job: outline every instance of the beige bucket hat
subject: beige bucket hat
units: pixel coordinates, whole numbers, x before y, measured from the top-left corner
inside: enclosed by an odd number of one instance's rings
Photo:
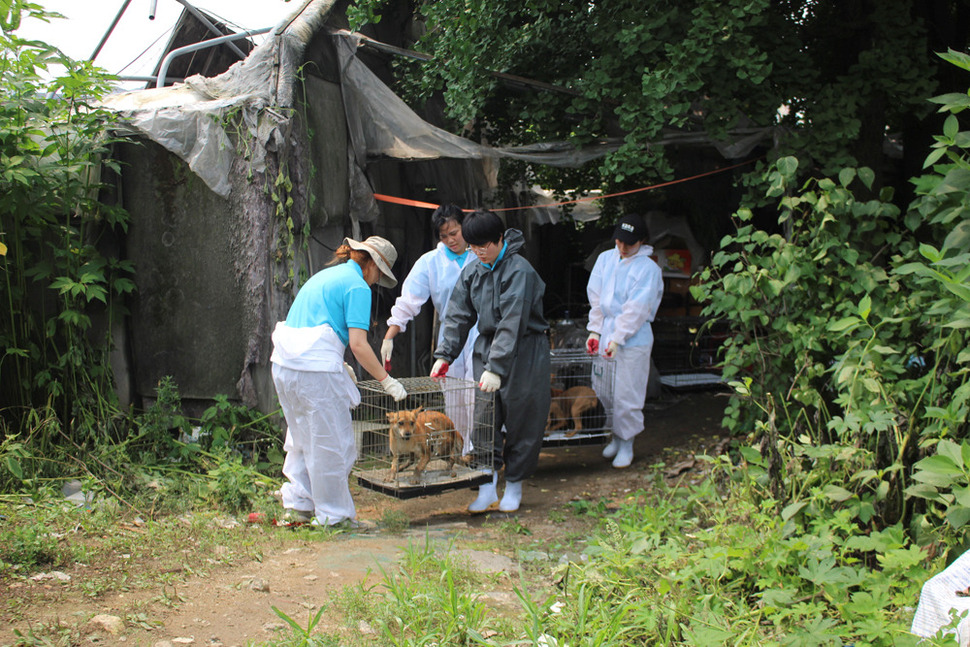
[[[370,255],[378,267],[382,275],[377,284],[390,289],[397,285],[397,281],[391,269],[397,258],[397,252],[393,245],[383,237],[371,236],[362,242],[354,240],[348,237],[344,239],[344,243],[353,249],[365,251]]]

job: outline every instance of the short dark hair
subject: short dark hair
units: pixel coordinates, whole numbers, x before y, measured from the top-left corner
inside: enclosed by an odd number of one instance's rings
[[[461,226],[465,217],[465,213],[456,204],[444,204],[437,207],[431,215],[431,221],[434,233],[437,236],[440,232],[441,227],[450,220],[454,220]]]
[[[497,215],[490,211],[480,209],[466,216],[462,225],[462,231],[463,237],[468,244],[479,246],[492,242],[498,243],[505,231],[505,225]]]

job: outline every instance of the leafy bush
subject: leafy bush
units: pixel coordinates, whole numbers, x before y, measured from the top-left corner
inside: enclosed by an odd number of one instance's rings
[[[892,192],[883,189],[875,198],[874,174],[868,169],[843,169],[836,180],[821,177],[798,183],[799,162],[793,158],[778,159],[768,176],[767,198],[775,200],[780,214],[777,234],[755,228],[752,210],[737,211],[737,233],[726,238],[694,294],[711,302],[705,313],[728,323],[735,335],[725,344],[724,377],[735,382],[736,392],[724,422],[736,434],[749,436],[755,449],[744,456],[761,475],[762,492],[782,505],[808,503],[805,493],[824,492],[814,505],[859,507],[858,523],[878,529],[912,522],[914,530],[934,525],[921,517],[925,503],[913,498],[920,490],[907,490],[911,468],[938,441],[965,435],[969,388],[965,330],[970,323],[967,281],[970,256],[970,212],[964,208],[970,188],[966,150],[970,143],[952,113],[926,162],[930,172],[915,180],[918,196],[903,215],[892,201]],[[934,99],[954,114],[968,105],[965,94]],[[953,52],[946,58],[970,70],[970,58]],[[927,240],[944,241],[939,250]]]

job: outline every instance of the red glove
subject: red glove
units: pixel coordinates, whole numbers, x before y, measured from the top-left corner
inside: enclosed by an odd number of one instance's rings
[[[593,355],[598,352],[599,344],[599,335],[596,333],[590,333],[587,339],[586,344],[586,349],[588,354]]]
[[[445,377],[449,368],[450,364],[442,359],[437,359],[432,369],[430,376],[432,378],[440,378]]]
[[[614,341],[610,341],[603,355],[607,358],[614,358],[620,346]]]

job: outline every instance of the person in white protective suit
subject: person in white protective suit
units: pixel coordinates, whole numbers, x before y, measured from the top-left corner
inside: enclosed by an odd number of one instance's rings
[[[477,322],[479,335],[474,347],[473,361],[481,392],[494,393],[494,415],[491,447],[479,439],[473,439],[473,458],[476,464],[483,465],[493,473],[492,482],[481,486],[477,498],[467,508],[472,513],[484,512],[497,502],[502,512],[517,511],[521,504],[522,482],[534,472],[538,462],[551,398],[548,326],[543,314],[544,283],[531,265],[520,253],[524,243],[522,233],[514,228],[506,230],[499,216],[487,211],[477,211],[465,217],[462,230],[478,260],[463,269],[446,309],[441,342],[433,355],[437,358],[430,376],[438,379],[448,374],[450,364],[461,352],[469,332]],[[497,492],[497,476],[504,464],[505,471],[505,492],[499,503]]]
[[[651,258],[654,250],[644,242],[647,236],[647,226],[639,215],[631,214],[621,218],[614,231],[615,247],[600,254],[595,262],[587,287],[590,310],[588,321],[587,352],[597,354],[602,347],[602,358],[615,361],[613,391],[601,382],[604,371],[598,370],[595,361],[592,387],[608,412],[612,410],[612,438],[601,454],[616,468],[625,468],[632,464],[634,437],[644,429],[643,407],[645,402],[653,340],[652,323],[658,310],[664,290],[661,267]]]
[[[398,256],[391,242],[377,236],[371,236],[361,243],[346,237],[328,267],[315,274],[300,288],[284,322],[278,322],[272,336],[274,348],[271,358],[273,379],[287,425],[283,473],[288,480],[279,491],[290,519],[328,526],[344,522],[355,523],[356,511],[347,481],[357,454],[350,410],[361,402],[353,371],[343,360],[347,345],[359,363],[395,401],[402,401],[407,394],[401,383],[388,375],[367,340],[372,298],[371,286],[375,284],[390,288],[398,283],[390,269]]]
[[[388,328],[380,352],[386,370],[390,371],[395,337],[406,330],[407,324],[419,314],[422,307],[430,298],[439,317],[443,318],[446,307],[463,268],[470,263],[477,262],[474,254],[470,252],[462,234],[462,224],[465,214],[457,205],[440,205],[431,216],[433,230],[440,241],[435,249],[422,255],[416,262],[402,284],[402,291],[391,310],[391,315],[387,321]],[[444,381],[445,412],[463,438],[463,455],[471,452],[471,432],[473,420],[474,394],[456,384]],[[450,365],[449,376],[471,382],[475,380],[474,368],[472,359],[474,344],[478,336],[477,326],[473,326],[460,353]],[[445,331],[440,327],[436,346],[440,345]]]

